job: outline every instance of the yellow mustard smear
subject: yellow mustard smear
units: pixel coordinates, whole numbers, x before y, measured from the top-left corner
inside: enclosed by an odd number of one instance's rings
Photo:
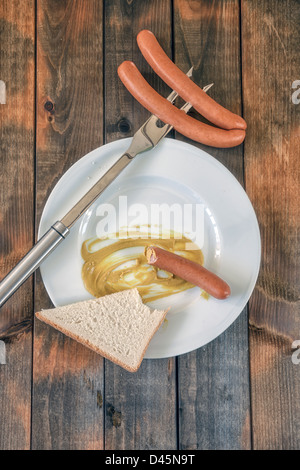
[[[84,261],[82,268],[82,278],[86,289],[95,297],[99,297],[116,292],[135,287],[137,288],[143,300],[149,302],[192,288],[194,285],[168,272],[148,264],[144,252],[146,246],[155,245],[201,264],[204,260],[202,251],[187,237],[170,232],[168,238],[150,238],[141,232],[137,237],[119,238],[119,233],[115,234],[114,238],[98,239],[89,239],[84,241],[81,248],[81,254]],[[194,247],[189,250],[185,247]]]

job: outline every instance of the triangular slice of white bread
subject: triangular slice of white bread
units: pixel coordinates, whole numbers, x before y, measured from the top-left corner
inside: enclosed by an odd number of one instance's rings
[[[137,372],[151,339],[162,323],[168,311],[152,310],[143,303],[137,289],[133,288],[98,298],[79,302],[68,305],[45,310],[36,313],[37,318],[41,320],[100,354],[111,361],[132,372]]]

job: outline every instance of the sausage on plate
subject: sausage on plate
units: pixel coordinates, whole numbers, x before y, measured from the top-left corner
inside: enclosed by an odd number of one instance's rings
[[[145,250],[147,261],[150,265],[154,265],[161,269],[169,272],[201,288],[214,297],[218,299],[225,299],[230,295],[231,291],[229,285],[223,280],[215,274],[205,268],[201,265],[195,262],[156,246],[148,246]]]

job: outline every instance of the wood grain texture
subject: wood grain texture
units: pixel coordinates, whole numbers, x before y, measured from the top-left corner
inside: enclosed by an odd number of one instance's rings
[[[245,309],[231,328],[213,342],[191,354],[178,358],[179,368],[178,374],[179,390],[179,443],[181,449],[249,449],[251,445],[248,346],[247,309]],[[175,62],[183,70],[187,70],[193,65],[195,81],[201,86],[214,82],[209,93],[216,101],[237,114],[241,114],[241,86],[239,36],[239,1],[224,1],[216,2],[175,0],[174,11]],[[186,141],[201,148],[219,160],[243,183],[243,146],[230,149],[216,149],[197,144],[176,134],[176,138]],[[193,112],[194,117],[202,119],[198,114]]]
[[[127,373],[117,366],[105,360],[105,449],[176,449],[176,418],[175,359],[158,360],[144,360],[138,372],[134,374]],[[114,0],[105,2],[105,93],[106,127],[105,137],[107,142],[132,135],[143,123],[149,115],[129,94],[118,78],[117,67],[124,60],[133,60],[144,75],[161,94],[166,93],[166,89],[150,70],[137,48],[136,35],[140,30],[146,28],[152,30],[170,53],[171,46],[171,15],[170,2],[152,1],[126,1]]]
[[[249,124],[248,137],[245,143],[245,163],[246,187],[255,208],[261,228],[262,248],[262,266],[256,289],[250,303],[250,352],[253,423],[253,444],[255,449],[300,449],[300,366],[292,363],[292,343],[300,337],[299,304],[299,162],[300,107],[292,102],[292,82],[299,78],[300,4],[296,1],[273,2],[269,1],[242,1],[242,37],[244,114]]]
[[[33,176],[34,160],[34,130],[35,122],[34,115],[35,25],[35,8],[33,0],[24,0],[21,10],[17,1],[1,1],[0,8],[0,79],[6,84],[6,104],[0,104],[0,138],[1,144],[0,159],[1,163],[0,182],[0,230],[1,234],[0,243],[1,258],[0,275],[1,280],[32,246],[34,238],[34,180]],[[0,323],[0,335],[6,346],[6,364],[0,365],[0,449],[29,449],[30,440],[32,329],[32,315],[33,301],[32,279],[25,283],[13,297],[1,308]],[[17,327],[26,324],[26,329]]]
[[[201,86],[215,82],[209,94],[224,106],[245,117],[248,125],[245,145],[231,149],[214,149],[189,141],[177,133],[176,138],[199,146],[222,162],[245,187],[258,217],[262,240],[262,263],[257,285],[248,306],[224,333],[202,348],[176,358],[144,361],[136,374],[129,373],[34,318],[34,312],[52,305],[38,272],[20,288],[0,311],[0,340],[5,342],[7,364],[0,364],[0,449],[166,449],[300,449],[300,364],[292,362],[293,342],[300,339],[299,290],[299,166],[300,105],[292,102],[293,82],[299,79],[300,5],[298,0],[213,0],[23,0],[3,0],[0,4],[0,79],[6,84],[6,104],[0,103],[0,232],[0,277],[4,276],[33,245],[44,205],[57,181],[79,158],[103,143],[131,136],[150,115],[129,94],[117,77],[117,67],[125,59],[133,60],[151,85],[166,97],[170,89],[153,73],[137,48],[136,35],[143,27],[152,30],[169,56],[186,72],[193,64],[195,81]],[[196,112],[190,111],[194,118],[202,119]]]
[[[56,182],[70,166],[87,153],[102,144],[103,129],[102,22],[102,9],[101,2],[79,0],[75,2],[51,0],[38,1],[37,18],[37,129],[36,144],[37,152],[36,175],[37,226],[45,202]],[[34,350],[32,435],[32,449],[103,449],[103,410],[102,406],[103,386],[103,363],[102,358],[47,326],[37,320],[35,325]],[[51,305],[38,273],[36,286],[35,312]]]
[[[247,314],[245,310],[234,323],[221,335],[212,342],[193,352],[178,358],[179,368],[178,372],[179,382],[179,440],[181,449],[204,450],[247,450],[251,448],[251,423],[249,387],[247,325]]]

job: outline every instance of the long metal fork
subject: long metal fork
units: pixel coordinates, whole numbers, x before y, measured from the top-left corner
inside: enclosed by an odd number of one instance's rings
[[[121,172],[132,160],[136,155],[152,148],[156,146],[162,138],[166,136],[172,128],[169,124],[162,124],[157,117],[152,115],[141,127],[135,134],[128,149],[87,192],[64,216],[63,218],[52,225],[49,229],[36,244],[0,283],[0,307],[40,265],[49,254],[66,238],[74,224],[99,196],[103,191]],[[174,90],[167,99],[173,103],[178,95]],[[185,103],[181,108],[185,113],[192,107],[189,103]],[[187,75],[191,76],[193,69],[190,69]],[[212,84],[205,87],[206,92],[212,85]]]
[[[138,154],[154,147],[172,130],[173,126],[166,124],[162,123],[155,115],[151,115],[149,119],[142,125],[134,135],[130,146],[126,152],[131,158],[135,157]],[[176,91],[172,91],[166,99],[172,103],[174,103],[176,98],[178,97],[178,93]],[[190,110],[192,106],[190,103],[186,102],[180,109],[186,113]],[[213,82],[202,89],[206,92],[213,86]],[[186,75],[190,78],[193,72],[193,68],[192,66]]]

